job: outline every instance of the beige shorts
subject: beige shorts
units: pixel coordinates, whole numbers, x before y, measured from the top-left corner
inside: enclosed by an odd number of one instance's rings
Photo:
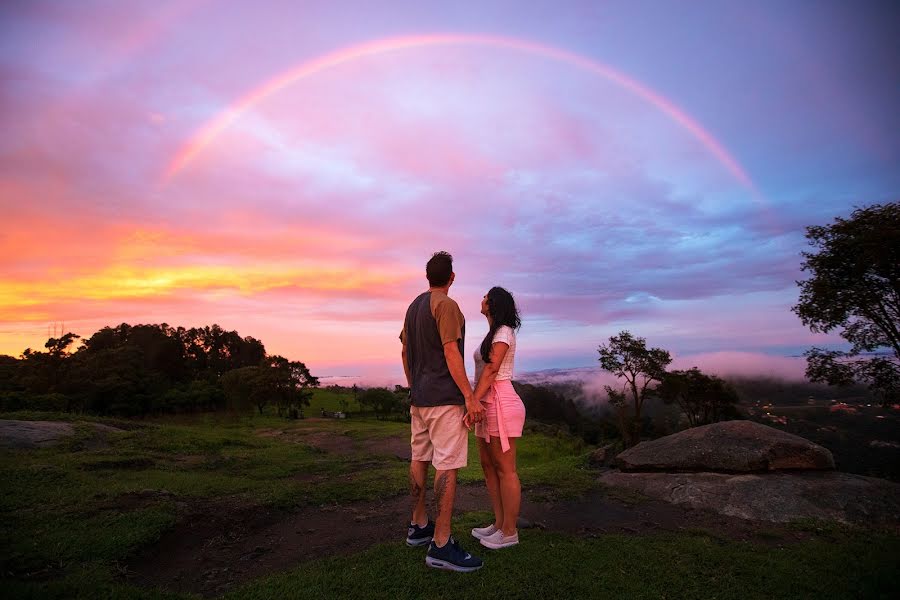
[[[410,407],[412,461],[430,461],[436,470],[451,470],[467,466],[468,431],[463,422],[464,408],[461,404],[431,407]]]

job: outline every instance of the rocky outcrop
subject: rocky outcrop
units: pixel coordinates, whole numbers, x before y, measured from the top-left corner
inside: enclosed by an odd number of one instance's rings
[[[616,466],[625,471],[666,471],[744,473],[789,470],[830,470],[836,468],[830,451],[803,438],[755,422],[742,420],[722,422],[693,428],[655,440],[642,443],[616,456]]]
[[[615,447],[612,443],[598,448],[592,452],[588,457],[588,464],[593,467],[605,467],[610,465],[614,460],[616,456],[614,450]]]
[[[836,472],[769,473],[747,474],[700,473],[630,473],[613,471],[600,475],[600,483],[630,489],[651,497],[695,508],[713,510],[726,515],[752,520],[779,522],[787,522],[805,518],[811,518],[894,528],[900,527],[900,484],[880,479]]]
[[[693,428],[652,441],[642,443],[618,455],[615,463],[623,470],[602,473],[600,483],[632,490],[647,496],[698,509],[708,509],[730,516],[751,520],[785,522],[807,518],[900,528],[900,484],[875,478],[835,472],[833,457],[828,450],[803,438],[752,421],[730,421]]]
[[[74,427],[69,423],[46,421],[32,421],[0,420],[0,445],[13,448],[29,448],[49,446],[58,443],[60,439],[74,434]]]
[[[75,431],[73,424],[64,422],[44,421],[0,420],[0,447],[17,448],[34,448],[50,446],[56,444],[66,437],[74,435]],[[91,425],[98,434],[117,433],[122,432],[122,429],[98,423],[91,423]]]

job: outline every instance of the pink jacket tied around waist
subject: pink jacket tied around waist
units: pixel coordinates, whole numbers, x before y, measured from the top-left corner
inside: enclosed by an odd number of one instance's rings
[[[489,443],[491,436],[499,437],[503,453],[510,449],[509,437],[521,437],[525,416],[524,405],[509,380],[502,380],[493,382],[482,402],[486,405],[485,420],[481,423],[476,424],[475,431],[476,436],[483,438]]]

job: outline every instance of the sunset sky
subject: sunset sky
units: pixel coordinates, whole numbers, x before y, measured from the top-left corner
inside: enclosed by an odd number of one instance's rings
[[[764,372],[813,344],[837,345],[839,337],[811,334],[793,313],[806,226],[826,223],[858,206],[898,200],[900,188],[900,10],[895,2],[795,1],[395,1],[155,0],[146,2],[10,0],[0,6],[0,354],[19,355],[26,347],[41,348],[55,325],[83,335],[121,322],[200,326],[214,323],[263,340],[269,352],[304,361],[315,375],[352,375],[367,381],[401,382],[398,333],[408,301],[427,287],[423,265],[436,249],[454,254],[457,281],[451,291],[468,319],[467,365],[486,328],[478,303],[488,288],[499,284],[514,293],[524,315],[517,356],[518,371],[596,365],[597,345],[624,328],[688,362],[723,361]]]

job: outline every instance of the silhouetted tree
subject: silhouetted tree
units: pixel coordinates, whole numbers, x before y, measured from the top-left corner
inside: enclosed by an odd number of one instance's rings
[[[20,360],[8,355],[0,355],[0,392],[7,391],[20,391],[21,387],[18,381],[18,374],[20,366]]]
[[[226,401],[226,406],[231,410],[239,411],[251,407],[257,407],[261,415],[269,398],[264,389],[261,390],[256,381],[262,368],[255,366],[235,369],[224,374],[221,379],[221,383]]]
[[[240,386],[231,378],[227,402],[232,408],[252,402],[260,411],[269,402],[274,402],[282,413],[286,408],[291,414],[307,403],[318,381],[303,363],[267,355],[261,342],[251,337],[242,337],[235,331],[226,331],[217,325],[200,328],[172,328],[168,324],[138,325],[123,323],[115,327],[104,327],[83,341],[75,353],[67,350],[78,336],[71,333],[47,340],[45,353],[26,349],[20,360],[0,361],[0,406],[8,410],[20,408],[85,411],[102,414],[139,415],[151,413],[214,410],[227,404],[222,379],[226,374],[239,369]]]
[[[849,352],[813,348],[807,351],[807,377],[812,381],[844,386],[856,382],[865,383],[886,404],[900,401],[900,204],[894,203],[855,209],[847,220],[839,217],[830,225],[808,227],[806,237],[815,251],[801,253],[804,258],[802,269],[810,273],[811,279],[797,282],[801,290],[799,302],[792,309],[813,332],[828,332],[840,328],[840,335],[852,345]],[[880,350],[887,350],[887,356],[863,356]]]
[[[69,355],[67,349],[79,336],[73,333],[67,333],[58,338],[49,338],[45,345],[48,351],[46,353],[32,350],[28,348],[23,352],[20,367],[19,380],[28,392],[36,394],[58,393],[60,385],[66,374],[66,359]]]
[[[739,399],[736,391],[732,386],[720,378],[703,374],[696,366],[688,370],[679,370],[668,372],[664,375],[661,382],[656,388],[656,392],[665,403],[676,403],[687,418],[691,427],[712,423],[720,420],[737,418],[738,414],[735,406]]]
[[[601,367],[624,381],[621,391],[614,389],[610,386],[604,386],[609,397],[610,403],[616,411],[624,444],[629,447],[639,443],[642,424],[642,410],[651,383],[661,381],[671,360],[669,352],[659,348],[646,348],[646,339],[633,336],[629,331],[622,331],[616,336],[610,337],[608,344],[600,345],[599,350]]]

